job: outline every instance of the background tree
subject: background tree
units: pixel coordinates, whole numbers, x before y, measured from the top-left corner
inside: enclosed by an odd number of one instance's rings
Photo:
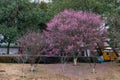
[[[119,30],[120,22],[119,24],[120,18],[120,1],[118,0],[114,0],[117,1],[113,4],[115,4],[115,8],[113,9],[113,13],[112,11],[108,17],[107,17],[109,28],[110,34],[109,34],[111,41],[110,39],[110,43],[113,47],[117,47],[120,46],[119,44],[120,38],[119,39],[120,30],[119,32],[120,28]],[[112,3],[112,0],[111,1]]]
[[[120,18],[120,14],[116,13],[115,13],[109,17],[108,21],[110,28],[109,27],[110,35],[109,33],[110,39],[111,39],[110,44],[114,46],[112,47],[116,47],[120,46],[120,42],[119,44],[120,40],[120,34],[119,36],[120,32],[120,27],[119,29],[120,23],[119,24]]]
[[[54,34],[48,34],[53,38],[54,42],[54,46],[58,48],[59,50],[57,51],[61,51],[65,53],[69,51],[73,51],[77,52],[80,51],[80,47],[84,47],[86,49],[90,49],[95,47],[96,45],[96,43],[101,43],[104,38],[106,38],[107,32],[106,28],[104,26],[100,26],[104,23],[105,23],[105,20],[102,19],[100,15],[90,12],[79,11],[69,10],[63,10],[65,11],[61,12],[52,19],[47,25],[48,25],[47,29],[51,31]]]
[[[0,28],[0,32],[3,36],[4,34],[4,40],[1,42],[6,42],[7,44],[7,54],[9,54],[9,50],[10,44],[11,42],[15,42],[15,41],[18,37],[19,33],[18,35],[17,28],[15,27],[9,27],[9,28],[5,26],[2,25]]]
[[[108,15],[112,12],[115,12],[113,11],[117,8],[115,7],[119,4],[116,4],[117,0],[78,0],[80,1],[76,0],[72,1],[74,0],[53,0],[53,1],[49,7],[51,15],[52,13],[53,15],[53,16],[62,11],[65,9],[71,9],[78,10],[87,11],[91,11],[95,13],[97,13],[103,15]]]
[[[39,29],[44,29],[39,27],[43,27],[44,26],[39,26],[38,28],[38,24],[41,23],[39,22],[46,23],[46,21],[47,21],[49,17],[48,17],[46,12],[44,11],[46,10],[41,9],[38,3],[30,3],[29,0],[0,0],[0,33],[2,33],[5,37],[5,41],[8,42],[8,49],[7,53],[9,54],[9,47],[11,42],[15,42],[15,40],[26,33],[29,28],[29,30],[32,29],[32,30]]]

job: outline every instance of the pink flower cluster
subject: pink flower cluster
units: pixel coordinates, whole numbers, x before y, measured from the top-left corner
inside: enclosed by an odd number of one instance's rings
[[[107,37],[107,31],[105,27],[101,32],[100,27],[104,22],[105,24],[105,20],[102,19],[100,15],[90,12],[77,11],[73,10],[69,9],[71,10],[65,10],[62,12],[61,12],[57,15],[48,23],[47,24],[48,28],[46,29],[50,30],[53,33],[51,37],[53,38],[55,42],[54,41],[54,45],[60,46],[58,47],[61,48],[59,49],[64,48],[64,50],[68,51],[72,50],[76,50],[80,48],[82,44],[85,47],[91,48],[96,46],[96,43],[101,43],[103,38],[106,37]]]

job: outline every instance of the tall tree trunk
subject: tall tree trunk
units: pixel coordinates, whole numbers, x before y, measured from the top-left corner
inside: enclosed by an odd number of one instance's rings
[[[90,54],[88,54],[87,48],[86,50],[86,55],[87,55],[90,67],[91,67],[92,67],[92,71],[92,73],[96,73],[96,62],[93,62],[93,68],[91,63],[91,59],[92,59],[94,58],[90,58]],[[94,61],[94,60],[93,59],[93,61]]]
[[[65,64],[65,52],[63,48],[61,50],[61,59],[62,67],[61,65],[62,70],[61,68],[61,74],[63,75],[64,74],[65,66],[66,62]],[[64,80],[64,77],[62,77],[61,80]]]
[[[9,54],[10,49],[10,45],[11,41],[8,41],[7,50],[7,54]]]
[[[77,64],[78,54],[80,53],[76,52],[74,54],[74,63],[75,67]]]

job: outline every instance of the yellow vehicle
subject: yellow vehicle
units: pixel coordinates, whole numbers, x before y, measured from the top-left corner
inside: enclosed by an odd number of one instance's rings
[[[116,51],[115,53],[115,49],[114,51],[111,47],[104,47],[100,48],[100,47],[97,49],[99,56],[103,56],[103,59],[106,61],[110,61],[117,60],[118,59],[118,55]]]
[[[103,59],[107,61],[112,60],[110,61],[117,60],[118,56],[116,52],[110,47],[106,47],[102,52],[103,52]]]

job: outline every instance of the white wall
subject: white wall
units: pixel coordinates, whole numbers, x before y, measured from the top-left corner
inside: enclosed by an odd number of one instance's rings
[[[10,50],[9,54],[18,54],[19,50],[19,48],[10,48]],[[5,54],[7,54],[7,48],[3,47],[1,48],[0,49],[0,55]]]

